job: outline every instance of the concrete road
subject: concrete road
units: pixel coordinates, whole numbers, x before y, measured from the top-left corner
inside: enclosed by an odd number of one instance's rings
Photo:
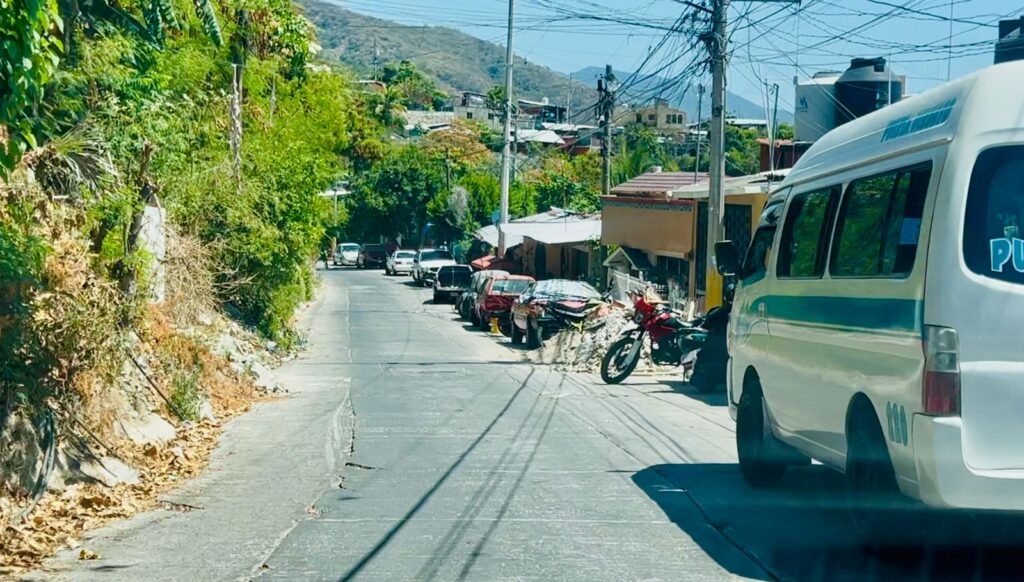
[[[982,578],[1007,557],[1001,553],[957,550],[908,552],[881,560],[859,551],[841,513],[839,478],[817,465],[791,471],[780,488],[759,492],[744,486],[736,466],[733,429],[722,394],[704,398],[676,379],[636,378],[621,386],[604,386],[597,378],[564,374],[525,362],[523,353],[458,321],[449,305],[432,305],[429,291],[413,287],[408,277],[390,278],[376,271],[332,270],[325,273],[322,299],[305,315],[311,348],[279,372],[292,397],[262,405],[231,424],[207,474],[166,498],[197,510],[154,511],[100,531],[84,544],[103,559],[80,563],[70,551],[52,562],[53,572],[39,577],[81,580],[546,580],[852,580]]]

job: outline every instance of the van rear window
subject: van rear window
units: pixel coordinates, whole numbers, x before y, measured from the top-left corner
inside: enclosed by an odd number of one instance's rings
[[[1024,146],[1016,145],[993,148],[982,152],[978,157],[972,175],[968,194],[963,237],[963,251],[966,264],[974,272],[987,277],[1014,283],[1024,283]]]

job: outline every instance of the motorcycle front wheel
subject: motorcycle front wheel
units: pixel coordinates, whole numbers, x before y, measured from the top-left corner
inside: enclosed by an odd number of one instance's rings
[[[627,336],[618,340],[610,346],[601,363],[601,376],[603,381],[608,384],[618,384],[627,378],[635,368],[640,357],[640,349],[631,358],[631,353],[634,342],[643,340]]]

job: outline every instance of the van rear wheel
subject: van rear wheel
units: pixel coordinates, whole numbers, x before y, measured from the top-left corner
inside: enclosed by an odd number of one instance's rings
[[[766,424],[763,397],[757,385],[745,387],[737,409],[736,442],[740,468],[744,478],[752,487],[769,487],[778,483],[783,477],[787,467],[773,450],[772,436]]]
[[[908,520],[906,515],[911,509],[912,503],[900,493],[884,435],[878,420],[871,414],[864,413],[851,420],[848,437],[846,468],[846,502],[849,515],[856,534],[865,546],[872,548],[901,544],[914,536],[908,536],[907,523],[914,523],[914,519]]]

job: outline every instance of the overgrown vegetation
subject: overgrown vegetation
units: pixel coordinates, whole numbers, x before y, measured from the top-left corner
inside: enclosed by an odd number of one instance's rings
[[[308,23],[287,0],[161,0],[119,3],[0,0],[0,167],[0,380],[5,398],[31,406],[89,396],[86,386],[100,386],[119,372],[125,355],[125,339],[145,324],[144,309],[157,265],[140,240],[145,207],[163,208],[175,238],[200,251],[195,268],[186,269],[181,254],[166,259],[187,281],[171,281],[168,305],[186,321],[195,308],[228,304],[269,338],[287,346],[296,339],[290,321],[297,306],[312,295],[311,262],[330,220],[330,207],[319,194],[354,168],[371,166],[381,153],[383,128],[378,119],[365,113],[364,98],[350,77],[311,64],[317,49]],[[238,126],[232,119],[232,88],[236,69],[241,77]],[[231,147],[241,128],[240,164],[236,167]]]

